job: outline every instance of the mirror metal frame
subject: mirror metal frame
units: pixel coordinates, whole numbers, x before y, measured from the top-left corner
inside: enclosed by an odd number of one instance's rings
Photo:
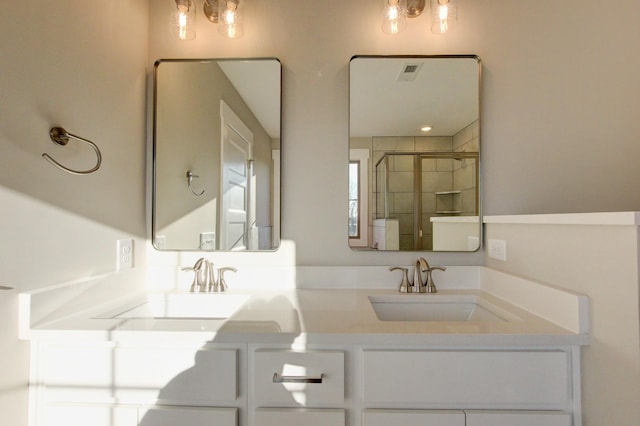
[[[355,55],[351,57],[349,63],[356,59],[404,59],[408,60],[415,59],[472,59],[476,61],[478,69],[477,75],[478,93],[477,99],[478,117],[478,124],[477,179],[477,200],[476,200],[478,212],[478,236],[479,242],[478,247],[474,250],[461,251],[449,250],[403,250],[400,252],[414,252],[471,253],[480,251],[483,247],[482,199],[482,164],[481,160],[482,134],[482,61],[478,55],[470,54],[454,54],[452,55]],[[369,250],[373,252],[378,251],[364,247],[348,247],[354,251],[364,251]],[[348,150],[351,150],[351,122],[349,118]],[[349,90],[349,113],[351,110],[351,90]],[[395,250],[380,250],[380,252],[395,252]],[[351,73],[349,73],[349,87],[351,87]],[[347,157],[347,167],[349,163],[349,157]]]

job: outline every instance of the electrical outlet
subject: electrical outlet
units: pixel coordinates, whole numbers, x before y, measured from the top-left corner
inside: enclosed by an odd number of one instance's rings
[[[491,258],[502,261],[507,261],[507,249],[505,240],[489,239],[488,242],[488,256]]]
[[[134,250],[134,244],[133,239],[123,239],[121,240],[117,240],[117,249],[116,270],[119,271],[124,269],[133,268]]]

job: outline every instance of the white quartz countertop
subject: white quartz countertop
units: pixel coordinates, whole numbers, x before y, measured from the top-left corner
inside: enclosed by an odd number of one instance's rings
[[[29,339],[75,339],[109,341],[130,340],[141,341],[170,340],[233,343],[264,343],[283,344],[297,342],[327,344],[388,344],[474,347],[501,346],[583,345],[588,343],[588,334],[569,329],[532,313],[484,289],[442,289],[436,294],[404,294],[392,289],[301,289],[249,290],[245,289],[213,294],[190,294],[192,298],[210,297],[218,303],[243,301],[227,319],[187,318],[119,317],[119,315],[154,298],[171,297],[181,293],[143,294],[107,305],[81,310],[68,315],[58,315],[31,326],[27,334]],[[461,295],[479,298],[506,313],[505,319],[492,321],[478,320],[456,321],[383,321],[378,318],[370,302],[370,297],[390,297],[403,301],[435,300]]]

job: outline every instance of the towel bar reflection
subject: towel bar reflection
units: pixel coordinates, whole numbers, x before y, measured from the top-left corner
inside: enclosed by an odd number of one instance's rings
[[[192,183],[193,179],[199,178],[199,175],[197,175],[190,171],[187,171],[186,174],[187,182],[189,190],[196,196],[201,196],[203,195],[205,191],[204,189],[199,192],[200,193],[195,192],[193,188],[192,187]]]
[[[44,158],[56,167],[68,173],[76,175],[84,175],[92,173],[99,169],[102,159],[101,153],[97,145],[91,141],[67,132],[63,127],[54,127],[50,129],[50,137],[53,142],[64,147],[68,143],[70,138],[89,144],[95,151],[97,158],[96,165],[92,168],[87,170],[81,171],[71,169],[64,166],[45,153],[42,154],[43,159]]]

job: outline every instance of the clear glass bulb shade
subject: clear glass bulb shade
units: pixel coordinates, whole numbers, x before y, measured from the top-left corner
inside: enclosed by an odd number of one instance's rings
[[[243,36],[244,32],[242,12],[239,0],[219,0],[218,21],[218,31],[223,35],[229,38],[239,38]]]
[[[384,33],[394,35],[404,30],[407,25],[407,5],[406,0],[383,0],[383,6],[382,29]]]
[[[195,0],[174,0],[175,6],[172,12],[170,24],[171,30],[175,37],[181,40],[192,40],[196,38],[195,23]]]
[[[431,31],[436,34],[444,34],[454,28],[457,22],[457,0],[430,0],[431,6]]]

